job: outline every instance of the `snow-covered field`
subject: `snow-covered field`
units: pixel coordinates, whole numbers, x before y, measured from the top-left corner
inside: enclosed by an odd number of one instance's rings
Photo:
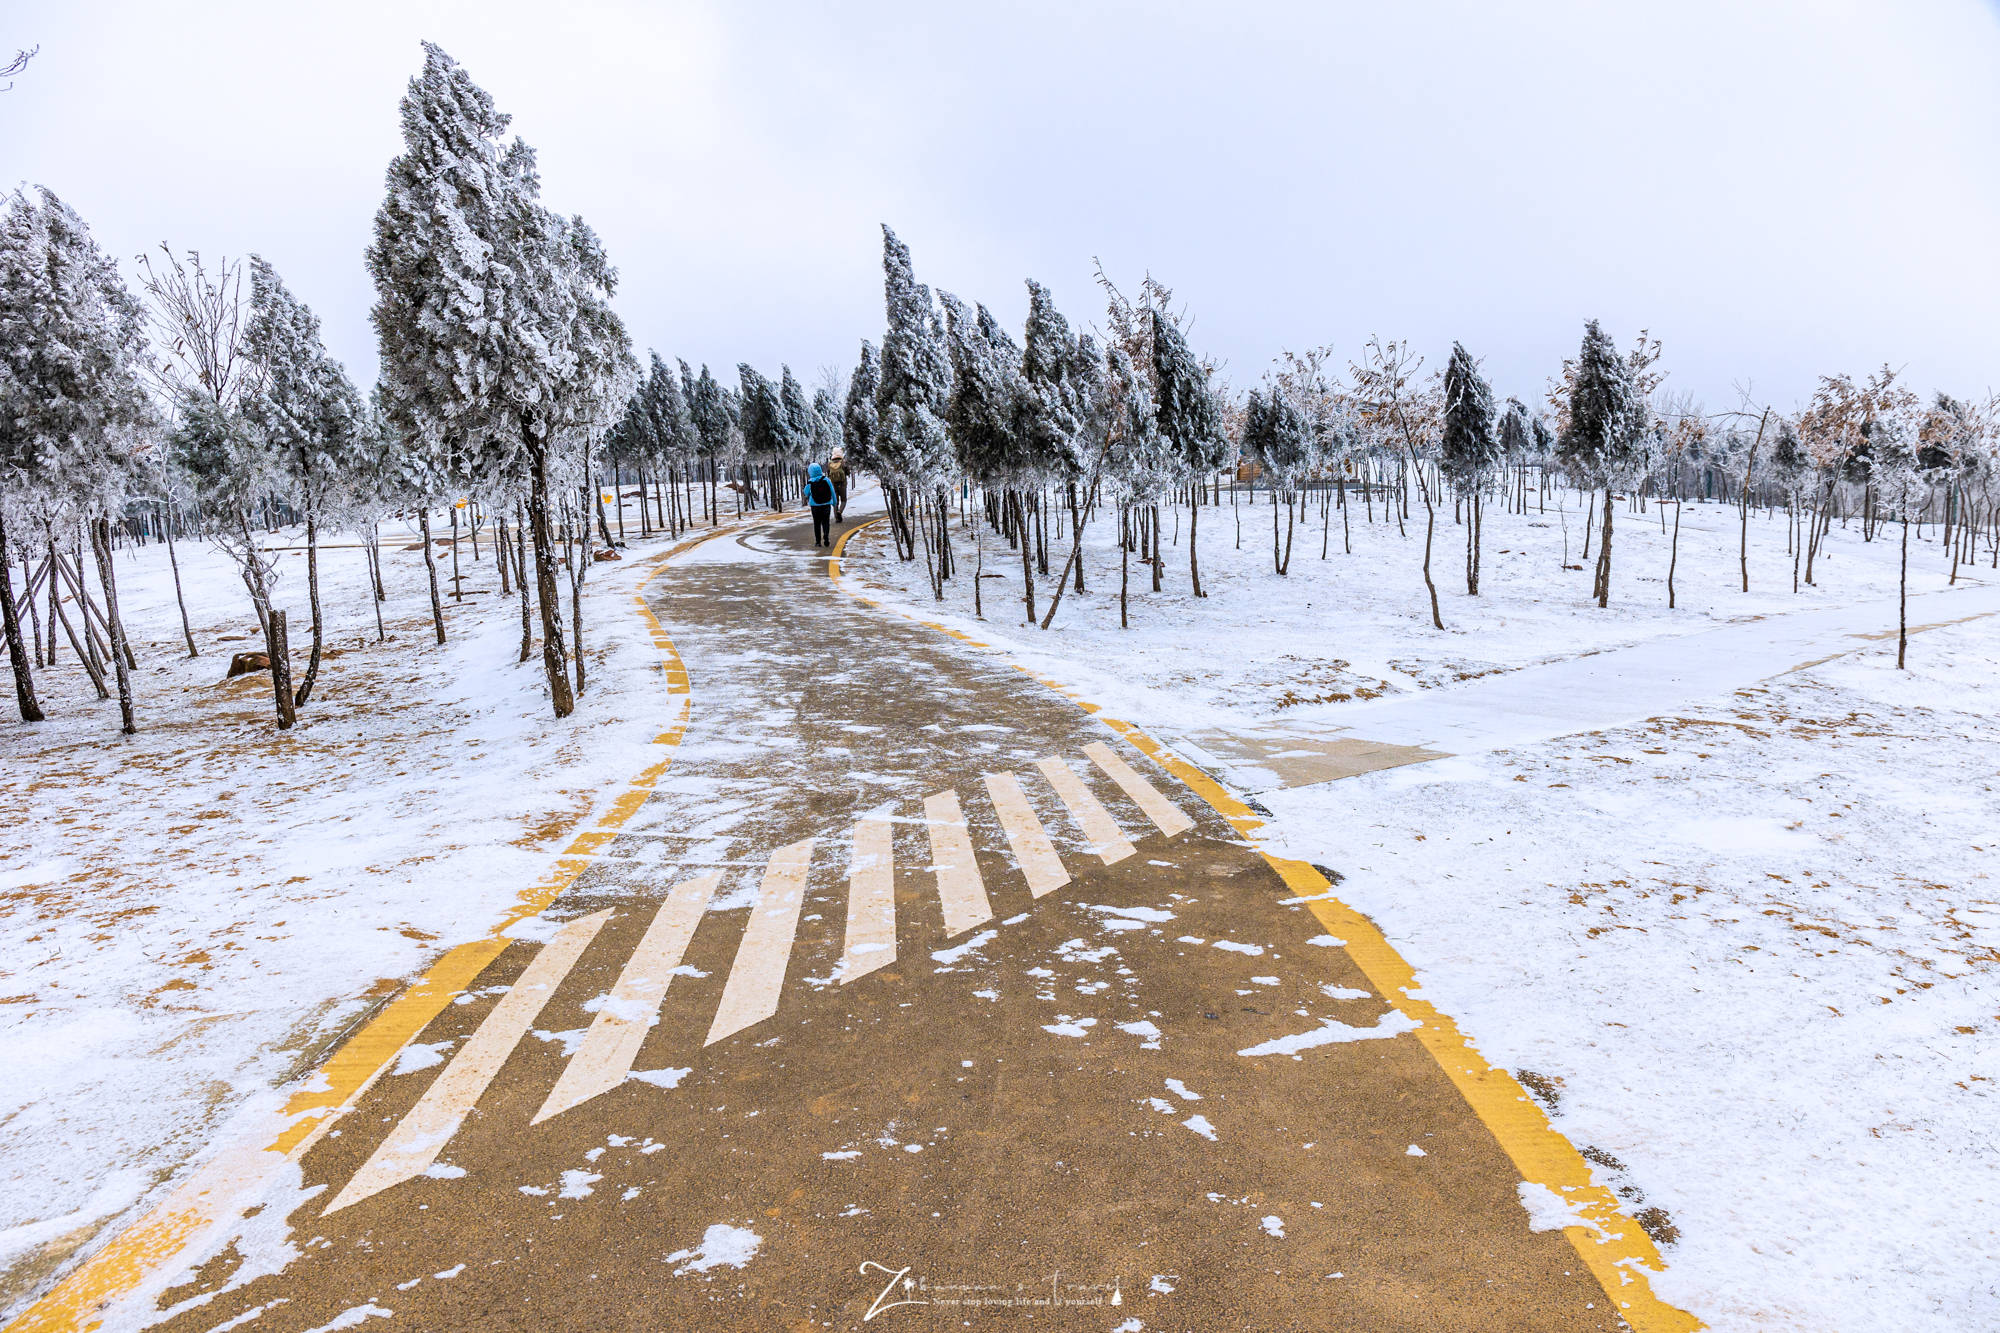
[[[1404,719],[1423,717],[1418,690],[1502,706],[1536,692],[1480,689],[1498,674],[1649,643],[1604,659],[1612,680],[1630,676],[1631,723],[1558,740],[1539,720],[1518,730],[1537,738],[1342,780],[1261,792],[1274,849],[1342,871],[1341,896],[1373,917],[1421,974],[1426,998],[1457,1018],[1490,1062],[1518,1071],[1609,1184],[1672,1230],[1660,1292],[1718,1329],[1877,1333],[1993,1327],[2000,1290],[2000,879],[2000,616],[1928,630],[1911,639],[1911,671],[1894,670],[1895,544],[1835,528],[1815,590],[1793,597],[1782,522],[1752,517],[1751,595],[1738,592],[1734,511],[1690,505],[1681,532],[1677,611],[1665,610],[1665,545],[1654,520],[1620,514],[1612,610],[1588,603],[1589,573],[1563,569],[1559,516],[1489,514],[1482,597],[1464,596],[1455,527],[1441,523],[1437,571],[1447,632],[1431,629],[1419,569],[1421,530],[1356,529],[1353,555],[1343,554],[1337,514],[1327,561],[1301,531],[1288,580],[1271,573],[1267,508],[1247,509],[1240,552],[1226,508],[1204,511],[1202,558],[1209,599],[1187,596],[1184,554],[1171,550],[1162,594],[1133,566],[1133,629],[1118,629],[1116,556],[1108,523],[1092,535],[1086,597],[1071,595],[1048,634],[1020,625],[1018,560],[988,549],[985,623],[972,619],[968,578],[934,603],[920,566],[899,566],[880,527],[849,544],[848,575],[927,618],[961,629],[1120,716],[1162,732],[1332,726],[1381,708],[1358,699],[1409,697]],[[1736,680],[1698,701],[1654,709],[1680,637],[1758,615],[1778,639],[1788,610],[1842,606],[1890,634],[1814,666],[1772,676],[1747,652]],[[1963,592],[1923,602],[1930,621],[1993,608],[1993,573],[1962,571]],[[1943,587],[1935,545],[1912,543],[1912,591]],[[1571,564],[1580,552],[1580,514],[1569,510]],[[1703,663],[1706,680],[1727,679],[1732,664]]]
[[[634,509],[627,561],[595,565],[585,588],[590,687],[570,720],[552,720],[538,658],[518,665],[518,601],[499,596],[490,543],[477,563],[463,545],[464,601],[445,600],[450,642],[434,643],[420,545],[399,523],[384,529],[388,641],[377,645],[361,550],[342,537],[320,555],[331,651],[311,700],[288,736],[274,731],[268,674],[220,684],[232,651],[262,648],[249,600],[226,557],[197,542],[177,547],[201,658],[185,657],[164,546],[120,558],[120,599],[137,648],[138,736],[120,736],[116,701],[97,702],[66,644],[57,668],[37,675],[47,723],[0,726],[0,1012],[0,1310],[106,1225],[127,1216],[207,1142],[225,1116],[262,1099],[448,944],[485,934],[517,896],[541,877],[566,834],[656,757],[666,701],[657,651],[630,598],[644,568]],[[303,553],[284,555],[278,602],[290,611],[296,672],[303,672],[307,631]]]

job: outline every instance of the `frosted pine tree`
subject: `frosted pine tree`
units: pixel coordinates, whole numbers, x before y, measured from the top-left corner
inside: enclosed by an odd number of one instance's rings
[[[119,610],[110,525],[129,493],[136,458],[158,421],[145,381],[148,360],[144,313],[79,216],[50,191],[40,188],[35,199],[18,190],[8,198],[0,220],[0,489],[31,500],[41,513],[52,565],[59,563],[52,530],[58,515],[83,522],[95,556],[124,733],[136,731],[131,675],[134,660]],[[0,612],[4,612],[19,711],[24,721],[42,721],[8,577],[0,570]],[[81,569],[72,590],[80,604],[86,597]],[[4,518],[0,518],[0,553],[5,551]]]
[[[1072,549],[1056,580],[1056,591],[1040,624],[1047,629],[1073,581],[1076,592],[1084,591],[1082,541],[1114,436],[1110,430],[1092,430],[1109,420],[1109,413],[1100,413],[1098,399],[1103,386],[1103,367],[1088,339],[1075,337],[1045,286],[1028,279],[1029,309],[1021,361],[1023,410],[1034,450],[1051,479],[1063,487],[1070,517]]]
[[[1030,432],[1025,429],[1021,353],[982,305],[975,312],[950,293],[941,293],[947,350],[953,376],[944,419],[960,473],[999,499],[998,523],[1014,535],[1021,558],[1026,620],[1035,621],[1033,546],[1028,492],[1039,489],[1040,477]],[[979,596],[975,574],[975,602]]]
[[[921,535],[936,597],[942,598],[942,580],[949,570],[949,546],[935,546],[929,526],[930,492],[940,489],[952,466],[953,456],[944,421],[951,390],[951,371],[940,319],[929,289],[915,280],[909,251],[887,226],[883,226],[886,328],[880,352],[880,374],[876,389],[878,428],[875,441],[875,470],[885,483],[891,518],[906,549],[914,552]],[[943,534],[942,506],[937,506],[938,533]]]
[[[879,383],[879,360],[873,344],[863,340],[858,364],[850,377],[841,416],[842,446],[850,473],[876,470],[878,457],[876,445],[879,429],[879,419],[875,401]]]
[[[739,376],[740,410],[737,420],[749,464],[764,464],[775,471],[784,452],[787,427],[778,386],[746,363],[738,366]],[[767,485],[767,501],[774,498],[773,483]],[[746,483],[754,485],[751,474],[746,471]]]
[[[1438,464],[1444,478],[1452,484],[1465,508],[1466,541],[1465,568],[1468,595],[1478,596],[1484,492],[1499,461],[1499,446],[1493,430],[1493,400],[1491,391],[1464,345],[1455,342],[1443,381],[1444,405]]]
[[[1571,475],[1603,489],[1598,555],[1593,592],[1601,608],[1609,605],[1615,488],[1642,464],[1645,409],[1629,364],[1593,319],[1587,323],[1566,405],[1566,422],[1557,442],[1560,459]]]
[[[1266,392],[1252,390],[1246,403],[1243,443],[1245,451],[1273,477],[1273,502],[1272,509],[1274,570],[1280,575],[1288,574],[1292,545],[1294,510],[1289,498],[1290,488],[1312,463],[1312,434],[1305,418],[1281,387],[1273,386]],[[1283,507],[1286,518],[1281,549],[1278,508]]]
[[[295,708],[305,706],[316,681],[324,644],[324,620],[319,591],[318,541],[321,526],[336,512],[347,476],[362,466],[363,402],[341,366],[328,355],[320,340],[318,318],[292,295],[266,260],[251,256],[251,317],[245,332],[246,351],[259,372],[257,391],[246,400],[246,412],[262,436],[294,505],[305,521],[311,643],[305,676],[292,696]],[[274,657],[272,666],[281,679],[288,675],[287,664]]]
[[[609,423],[623,397],[607,393],[619,363],[608,301],[615,277],[588,229],[541,206],[533,151],[519,140],[500,145],[508,120],[444,51],[427,43],[424,71],[411,82],[402,104],[403,153],[392,162],[367,259],[378,297],[373,316],[380,344],[383,394],[389,421],[408,448],[436,448],[449,478],[482,494],[524,491],[542,633],[542,657],[554,714],[562,718],[572,712],[551,525],[551,479],[558,449],[573,446],[589,422]]]
[[[1194,483],[1189,530],[1189,559],[1193,596],[1203,597],[1196,544],[1203,480],[1225,462],[1230,446],[1223,427],[1220,406],[1210,382],[1210,369],[1195,358],[1176,323],[1160,309],[1151,310],[1156,429],[1186,478]]]

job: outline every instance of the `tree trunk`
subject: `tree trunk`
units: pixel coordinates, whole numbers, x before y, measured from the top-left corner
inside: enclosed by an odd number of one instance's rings
[[[1675,504],[1675,514],[1670,551],[1670,563],[1667,578],[1667,588],[1669,596],[1669,609],[1675,609],[1676,603],[1675,583],[1674,579],[1677,562],[1677,550],[1681,513],[1681,503],[1677,500]]]
[[[177,603],[190,658],[199,657],[199,652],[192,635],[189,617],[185,603],[173,539],[171,519],[163,526],[175,588]]]
[[[290,679],[286,615],[285,611],[273,609],[268,616],[267,646],[276,707],[278,730],[288,730],[295,724],[296,714]]]
[[[3,624],[15,683],[19,713],[23,722],[38,722],[46,720],[37,699],[12,587],[11,572],[4,528],[4,514],[0,514],[0,624]],[[32,598],[32,589],[26,594]]]
[[[1158,504],[1150,506],[1150,523],[1149,528],[1151,545],[1152,589],[1156,593],[1162,591],[1162,573],[1163,561],[1161,557],[1160,538],[1160,514]]]
[[[1193,596],[1201,599],[1206,596],[1201,585],[1198,562],[1197,543],[1199,510],[1201,506],[1198,487],[1194,501],[1190,508],[1190,534],[1189,557]]]
[[[455,502],[449,509],[451,524],[451,538],[453,598],[455,603],[462,602],[462,578],[459,566],[459,511]]]
[[[1121,538],[1120,542],[1121,558],[1120,610],[1121,628],[1129,628],[1128,609],[1130,536],[1130,524],[1129,509],[1121,504]]]
[[[369,532],[364,539],[364,556],[368,563],[368,571],[376,589],[380,588],[380,564],[379,537],[375,530],[375,525],[371,522]],[[370,597],[378,629],[378,643],[383,642],[386,636],[381,607],[385,599],[378,594]],[[502,550],[502,563],[504,569],[504,549]]]
[[[522,637],[518,661],[525,664],[529,659],[534,645],[525,558],[525,503],[517,499],[517,519],[514,529],[513,552],[515,589],[519,597]]]
[[[437,578],[437,572],[429,522],[427,506],[419,506],[419,522],[429,583],[430,599],[434,622],[436,642],[441,645],[446,642],[446,633]]]
[[[1909,530],[1908,506],[1905,502],[1902,523],[1901,549],[1899,577],[1899,618],[1897,666],[1899,670],[1906,669],[1907,625],[1907,581]]]
[[[1281,576],[1286,574],[1285,562],[1281,554],[1278,506],[1274,489],[1271,507],[1273,530],[1273,557],[1275,573]]]
[[[571,601],[573,637],[572,660],[574,664],[575,691],[578,698],[585,692],[586,680],[585,647],[581,601],[581,590],[592,560],[587,514],[581,526],[580,557],[571,570]],[[594,499],[602,493],[592,490],[589,495]],[[598,511],[601,522],[603,516],[600,502]]]
[[[530,487],[527,502],[528,525],[534,549],[535,579],[543,639],[542,656],[555,718],[568,717],[575,707],[564,659],[563,635],[548,510],[549,492],[547,445],[527,434],[527,445],[530,461]]]
[[[1600,608],[1607,607],[1610,591],[1611,562],[1614,508],[1612,486],[1606,484],[1604,495],[1601,530],[1599,534],[1599,551],[1596,572],[1596,596]]]
[[[99,517],[88,522],[101,585],[105,600],[105,617],[120,704],[122,733],[129,735],[137,733],[130,673],[131,652],[118,607],[111,541],[111,525],[108,517]]]
[[[1015,490],[1010,496],[1016,522],[1021,528],[1020,550],[1024,583],[1024,600],[1027,622],[1032,624],[1037,621],[1035,603],[1031,545],[1026,528],[1026,518],[1020,492]]]
[[[305,707],[315,683],[322,656],[323,638],[323,617],[317,573],[317,520],[309,516],[306,522],[309,600],[311,615],[311,645],[307,670],[294,699],[295,707]]]

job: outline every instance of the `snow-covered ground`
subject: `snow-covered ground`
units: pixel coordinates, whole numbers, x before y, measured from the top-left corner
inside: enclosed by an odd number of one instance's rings
[[[97,702],[66,644],[57,668],[37,674],[46,724],[0,723],[0,1047],[0,1310],[106,1225],[130,1215],[211,1138],[222,1118],[264,1097],[449,944],[486,934],[521,892],[542,877],[565,835],[660,754],[654,742],[668,709],[658,653],[631,600],[652,543],[639,542],[634,508],[626,561],[594,565],[584,594],[590,687],[570,720],[551,719],[539,658],[518,665],[518,601],[499,596],[490,543],[461,547],[465,599],[445,602],[450,642],[434,643],[420,545],[400,523],[384,527],[388,641],[378,645],[361,550],[340,536],[320,556],[330,651],[312,698],[289,735],[274,731],[268,674],[221,683],[232,651],[262,648],[247,595],[227,558],[199,542],[177,550],[201,658],[186,658],[164,546],[120,557],[120,601],[137,648],[137,736],[120,736],[116,701]],[[307,631],[303,554],[285,554],[278,600],[290,612],[296,671],[303,672]]]
[[[1166,734],[1291,728],[1427,742],[1456,756],[1314,785],[1260,791],[1274,850],[1340,869],[1342,897],[1372,916],[1420,972],[1426,998],[1456,1017],[1490,1062],[1518,1071],[1613,1188],[1675,1230],[1659,1292],[1719,1329],[1875,1333],[1990,1327],[2000,1300],[2000,879],[2000,615],[1928,630],[1912,638],[1910,671],[1894,669],[1895,544],[1835,528],[1815,590],[1793,597],[1782,522],[1752,517],[1751,595],[1739,592],[1734,512],[1691,504],[1681,530],[1677,611],[1664,608],[1665,545],[1653,520],[1620,514],[1612,610],[1588,603],[1589,573],[1564,569],[1558,516],[1489,514],[1482,597],[1464,596],[1455,528],[1441,523],[1437,571],[1447,632],[1431,629],[1419,569],[1421,530],[1356,529],[1353,555],[1343,554],[1337,514],[1327,562],[1302,531],[1287,580],[1271,573],[1267,508],[1247,509],[1240,552],[1225,508],[1205,510],[1201,554],[1209,599],[1187,596],[1184,556],[1172,551],[1162,594],[1133,566],[1133,629],[1118,629],[1116,554],[1104,523],[1089,542],[1089,594],[1069,597],[1048,634],[1020,625],[1018,561],[989,549],[985,622],[972,619],[968,578],[934,602],[920,566],[898,565],[880,527],[849,544],[850,580],[982,641],[1119,715]],[[1919,623],[1996,610],[1992,570],[1963,570],[1958,593],[1924,598]],[[1535,670],[1591,683],[1575,701],[1576,735],[1560,740]],[[1934,543],[1912,544],[1912,590],[1936,593],[1945,581]],[[1843,654],[1802,670],[1789,645],[1825,640]],[[1581,515],[1569,510],[1570,564],[1578,561]],[[1810,635],[1786,611],[1825,610]]]

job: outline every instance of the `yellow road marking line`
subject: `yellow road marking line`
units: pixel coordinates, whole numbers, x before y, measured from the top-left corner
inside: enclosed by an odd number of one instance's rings
[[[1093,742],[1085,746],[1085,752],[1141,809],[1166,836],[1173,837],[1194,827],[1194,822],[1173,802],[1149,783],[1103,742]]]
[[[1004,832],[1028,883],[1032,896],[1038,898],[1070,882],[1070,875],[1055,848],[1044,826],[1031,807],[1016,775],[1012,771],[986,775],[984,780]]]
[[[324,1211],[325,1216],[426,1172],[477,1102],[612,912],[606,908],[567,923],[545,944],[437,1078]]]
[[[1497,1140],[1526,1182],[1544,1185],[1575,1205],[1590,1224],[1565,1228],[1566,1237],[1635,1333],[1689,1333],[1705,1325],[1657,1296],[1648,1278],[1665,1268],[1652,1239],[1624,1213],[1615,1195],[1593,1180],[1588,1164],[1510,1074],[1487,1063],[1451,1018],[1410,992],[1417,989],[1415,971],[1365,916],[1327,897],[1331,882],[1307,864],[1257,850],[1297,896],[1315,899],[1306,905],[1325,926],[1347,940],[1347,950],[1375,988],[1398,1010],[1422,1024],[1414,1033]],[[1195,791],[1252,844],[1264,821],[1201,770],[1178,757],[1135,725],[1109,716],[1065,686],[1014,661],[1014,667],[1098,717],[1132,745]],[[840,558],[849,538],[882,518],[843,532],[829,563],[829,577],[848,595],[973,646],[986,647],[969,636],[895,606],[856,595],[842,581]]]
[[[886,812],[865,816],[853,825],[847,917],[840,980],[844,984],[894,961],[896,954],[893,849],[893,823]]]
[[[663,1001],[675,971],[722,875],[719,871],[681,881],[669,892],[551,1092],[530,1123],[536,1124],[623,1084]]]
[[[1113,864],[1133,855],[1136,849],[1110,814],[1068,764],[1058,756],[1037,760],[1037,766],[1074,817],[1094,853],[1098,854],[1105,864]]]
[[[768,864],[705,1044],[710,1045],[775,1014],[792,949],[815,839],[809,838],[777,850]]]
[[[947,938],[963,933],[991,918],[991,908],[976,862],[966,820],[955,792],[947,791],[925,797],[924,810],[932,862]]]
[[[227,1146],[8,1324],[4,1333],[86,1333],[101,1326],[103,1312],[177,1257],[207,1228],[259,1200],[267,1182],[288,1162],[300,1158],[365,1095],[399,1051],[466,988],[509,943],[502,933],[519,921],[538,914],[574,883],[595,853],[639,810],[671,762],[671,752],[684,735],[691,711],[689,675],[669,636],[642,596],[645,588],[672,559],[715,537],[736,531],[735,525],[696,535],[649,559],[650,569],[635,587],[634,601],[662,657],[662,673],[672,704],[673,722],[654,740],[669,754],[637,775],[594,826],[578,834],[539,884],[527,889],[486,938],[465,942],[446,952],[415,982],[337,1049],[285,1106],[286,1127],[267,1145],[241,1143]]]

